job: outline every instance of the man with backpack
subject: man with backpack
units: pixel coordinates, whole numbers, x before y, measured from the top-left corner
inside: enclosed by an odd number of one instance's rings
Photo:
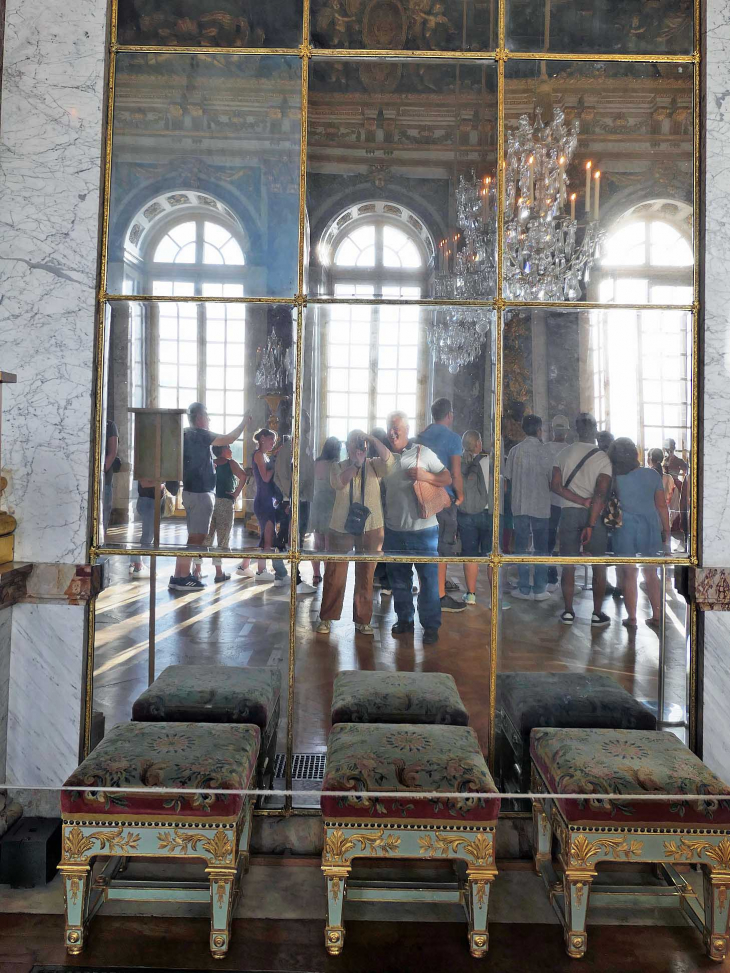
[[[600,516],[610,491],[612,480],[612,466],[607,454],[596,445],[597,424],[591,413],[579,413],[575,425],[579,440],[559,453],[552,472],[551,491],[564,499],[558,529],[559,552],[561,556],[578,556],[583,552],[604,557],[607,547],[607,530]],[[606,589],[606,566],[594,564],[592,585],[594,607],[591,619],[591,628],[599,628],[610,624],[610,617],[601,611]],[[575,585],[575,565],[562,565],[561,586],[565,607],[560,616],[560,622],[570,625],[576,620],[573,605]],[[582,544],[583,529],[588,525],[592,507],[596,509],[595,523],[587,544]]]

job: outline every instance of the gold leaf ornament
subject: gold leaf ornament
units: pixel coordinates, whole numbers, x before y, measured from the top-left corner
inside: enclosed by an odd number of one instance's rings
[[[82,831],[78,826],[74,826],[68,833],[65,838],[64,845],[64,860],[80,860],[88,856],[86,853],[93,847],[93,842],[90,838],[85,836]]]

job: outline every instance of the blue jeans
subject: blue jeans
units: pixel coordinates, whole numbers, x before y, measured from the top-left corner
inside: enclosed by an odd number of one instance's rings
[[[515,544],[515,554],[524,554],[528,552],[531,534],[535,554],[546,556],[548,551],[549,518],[538,518],[527,515],[514,515]],[[543,593],[546,589],[548,570],[547,565],[534,564],[534,581],[532,587],[535,594]],[[518,582],[520,591],[524,594],[529,594],[531,589],[530,582],[530,564],[520,564],[518,570]]]
[[[417,563],[415,567],[419,578],[418,610],[419,618],[424,629],[438,629],[441,625],[441,610],[438,583],[438,565],[434,563]],[[389,553],[427,555],[438,556],[438,526],[416,531],[395,531],[386,526],[383,549]],[[393,596],[395,611],[399,622],[410,622],[414,620],[415,609],[412,591],[412,575],[413,565],[408,563],[387,563],[388,576]]]

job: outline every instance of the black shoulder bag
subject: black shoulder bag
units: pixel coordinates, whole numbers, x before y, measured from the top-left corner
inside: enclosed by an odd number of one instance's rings
[[[365,460],[361,469],[361,502],[354,501],[353,496],[353,482],[354,476],[350,481],[349,487],[350,499],[350,505],[344,527],[344,532],[353,535],[360,535],[364,532],[366,523],[371,513],[370,509],[364,504],[366,469],[367,460]]]
[[[574,478],[587,461],[594,455],[601,451],[597,446],[595,448],[586,453],[573,469],[563,485],[566,490]]]

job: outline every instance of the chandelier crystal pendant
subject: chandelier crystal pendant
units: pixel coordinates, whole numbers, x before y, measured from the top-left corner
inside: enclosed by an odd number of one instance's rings
[[[456,194],[458,230],[439,243],[437,273],[434,279],[434,294],[436,298],[455,301],[484,300],[494,294],[496,279],[496,186],[489,175],[478,181],[473,169],[468,178],[460,176]],[[495,313],[488,308],[455,307],[437,308],[427,329],[427,339],[436,360],[446,365],[452,374],[479,357]]]
[[[578,243],[578,223],[575,217],[576,193],[570,196],[570,216],[564,215],[568,199],[568,178],[566,172],[576,150],[579,128],[576,120],[567,128],[562,110],[555,108],[553,121],[545,126],[542,121],[540,109],[536,107],[534,126],[527,115],[520,116],[516,130],[508,132],[505,182],[504,297],[509,300],[530,301],[579,301],[581,294],[581,284],[587,284],[600,240],[598,219],[599,205],[600,172],[595,173],[596,187],[592,212],[590,205],[590,185],[586,197],[586,224],[582,240]]]

